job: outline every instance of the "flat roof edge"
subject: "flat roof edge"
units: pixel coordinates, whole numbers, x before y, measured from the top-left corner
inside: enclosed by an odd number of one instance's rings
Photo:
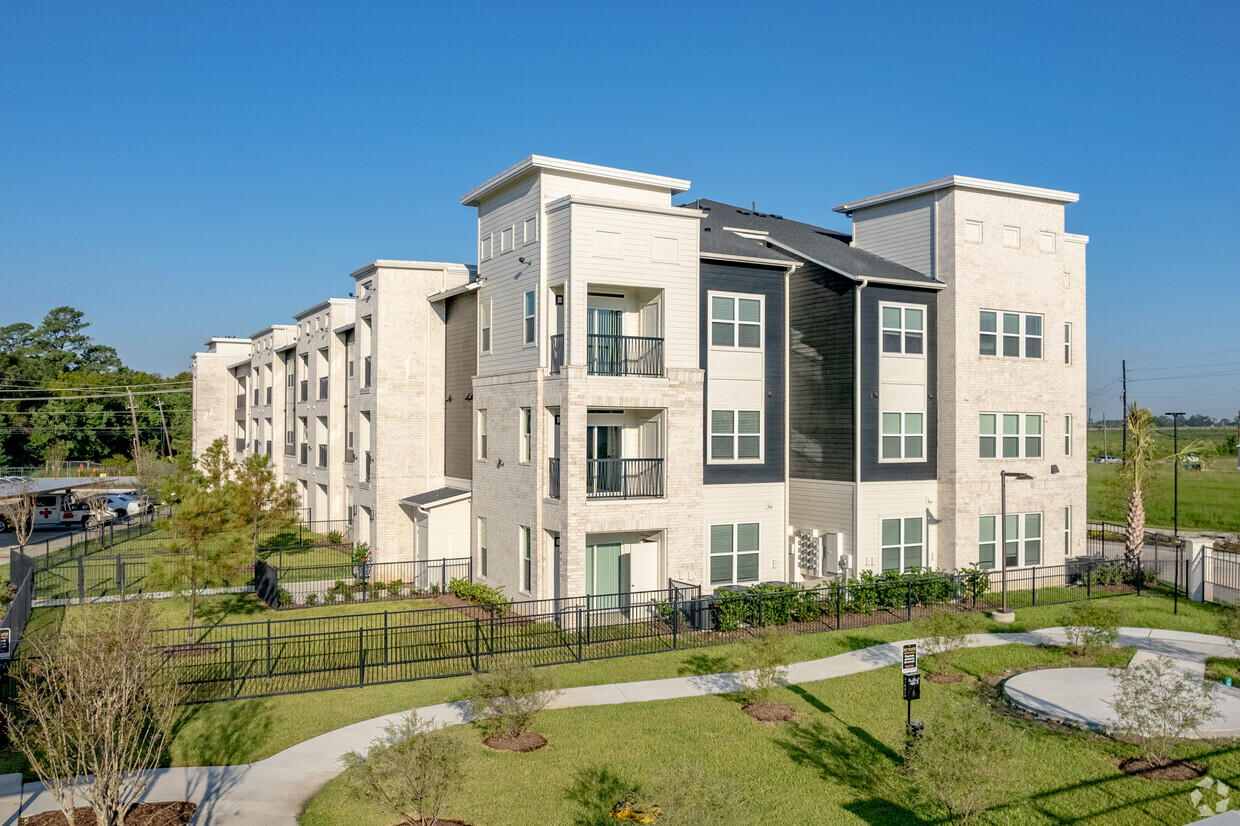
[[[1051,201],[1064,204],[1079,202],[1079,194],[1071,192],[984,179],[953,175],[931,181],[847,202],[833,207],[834,212],[845,213],[946,188],[955,187],[1000,193]]]

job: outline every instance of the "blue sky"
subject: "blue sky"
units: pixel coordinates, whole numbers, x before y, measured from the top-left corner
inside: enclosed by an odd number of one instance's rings
[[[209,335],[246,335],[351,287],[348,272],[378,257],[474,262],[474,214],[457,203],[467,189],[534,152],[692,179],[690,196],[747,203],[797,219],[847,229],[834,204],[953,173],[1081,192],[1067,213],[1068,231],[1089,234],[1089,383],[1093,408],[1119,415],[1118,392],[1108,388],[1126,357],[1132,368],[1131,398],[1154,407],[1233,416],[1240,405],[1240,338],[1236,337],[1238,130],[1240,4],[1201,3],[1175,11],[1166,3],[801,3],[544,3],[26,2],[0,6],[0,324],[36,319],[64,302],[85,310],[99,340],[116,345],[128,364],[166,374],[179,371]]]

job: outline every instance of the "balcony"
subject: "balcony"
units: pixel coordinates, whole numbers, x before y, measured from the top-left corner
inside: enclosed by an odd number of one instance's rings
[[[236,452],[241,453],[245,452],[246,444],[246,440],[243,438],[236,438],[235,443],[235,448]]]
[[[658,498],[664,496],[664,459],[601,459],[587,460],[587,498],[604,499]]]
[[[265,403],[268,405],[272,404],[273,393],[273,389],[271,387],[267,387],[265,393]]]
[[[236,409],[239,410],[244,411],[246,407],[246,394],[243,392],[236,396]]]
[[[561,464],[559,458],[549,458],[549,465],[548,490],[548,497],[555,499],[560,499],[560,470]]]
[[[304,443],[300,444],[299,464],[304,465],[308,464],[308,445]]]
[[[317,467],[324,468],[327,466],[328,460],[328,447],[324,444],[320,444],[318,447],[318,456]]]
[[[253,390],[253,405],[256,406],[260,405],[261,391],[258,387]]]
[[[366,451],[364,455],[364,464],[362,480],[367,483],[371,482],[372,466],[372,455],[370,451]]]
[[[328,377],[320,377],[318,380],[318,400],[326,400],[328,397]]]
[[[308,402],[308,380],[300,380],[300,402]]]
[[[553,374],[560,374],[564,361],[564,334],[550,336],[551,367],[549,371]]]
[[[284,455],[290,457],[295,455],[296,449],[295,444],[291,441],[286,441],[284,448]]]
[[[367,389],[371,387],[372,371],[372,360],[370,356],[366,356],[363,361],[363,374],[361,387]]]
[[[347,464],[351,464],[355,462],[356,458],[353,448],[346,448],[344,452],[344,462]]]
[[[273,444],[271,440],[267,440],[265,443],[265,452],[266,456],[270,458],[272,456]]]
[[[588,373],[592,375],[654,377],[664,376],[663,351],[663,338],[657,337],[589,334],[587,338],[587,349],[586,356]]]

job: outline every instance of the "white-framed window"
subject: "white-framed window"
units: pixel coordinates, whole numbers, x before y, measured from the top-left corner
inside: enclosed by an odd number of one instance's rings
[[[491,256],[491,238],[488,234],[480,239],[480,260],[488,260]]]
[[[291,411],[286,413],[285,440],[285,445],[294,445],[295,441],[295,430],[294,417]]]
[[[1005,226],[1003,229],[1003,241],[1005,247],[1016,248],[1020,248],[1020,228],[1015,226]]]
[[[735,462],[762,462],[762,441],[761,412],[756,410],[711,410],[710,427],[710,462],[715,463]]]
[[[478,517],[479,565],[481,576],[486,577],[488,570],[488,551],[487,528],[487,519],[484,517]]]
[[[1064,323],[1064,362],[1069,365],[1072,363],[1071,356],[1071,350],[1072,340],[1070,323]]]
[[[760,523],[740,523],[715,525],[710,525],[710,582],[712,586],[755,582],[759,580],[760,557]]]
[[[510,251],[514,248],[513,239],[513,227],[509,226],[502,229],[500,234],[501,238],[501,245],[500,243],[501,252],[506,252]]]
[[[521,549],[521,590],[527,593],[531,592],[532,578],[532,539],[531,528],[524,526],[519,526],[519,538]]]
[[[1071,456],[1072,418],[1070,414],[1064,416],[1064,456]]]
[[[1009,459],[1042,457],[1042,414],[1001,413],[981,413],[979,419],[979,457],[983,459],[1003,458]]]
[[[925,564],[925,542],[924,517],[911,517],[882,519],[880,529],[881,555],[881,571],[907,571],[914,568],[922,568]]]
[[[1056,236],[1055,232],[1039,231],[1039,251],[1046,253],[1054,253],[1056,250]]]
[[[1020,358],[1041,359],[1043,351],[1043,315],[1033,314],[982,309],[979,314],[979,353],[984,356],[1001,356],[1007,358]]]
[[[761,349],[763,342],[762,328],[764,315],[764,303],[762,295],[724,294],[711,292],[709,296],[711,323],[711,347],[746,349]]]
[[[997,560],[996,553],[998,544],[997,527],[997,516],[980,516],[979,526],[978,567],[985,569],[995,569]]]
[[[1072,555],[1071,509],[1070,505],[1064,508],[1064,546],[1065,558]]]
[[[491,299],[479,302],[479,347],[481,353],[490,353],[492,342],[492,303]]]
[[[478,449],[478,460],[485,460],[488,458],[487,429],[487,412],[484,408],[477,411]]]
[[[523,239],[525,244],[534,243],[537,239],[537,219],[535,215],[534,217],[526,218],[523,223]]]
[[[535,340],[535,291],[526,291],[523,295],[523,346],[528,346],[533,344]]]
[[[917,412],[882,412],[881,417],[881,438],[880,461],[924,460],[924,414]]]
[[[965,241],[979,244],[983,242],[983,224],[981,221],[969,220],[965,220]]]
[[[881,332],[881,348],[883,353],[918,355],[924,355],[924,307],[915,306],[880,304]]]
[[[529,463],[531,459],[532,423],[532,417],[531,408],[521,408],[519,414],[520,441],[519,452],[519,461],[523,463]]]

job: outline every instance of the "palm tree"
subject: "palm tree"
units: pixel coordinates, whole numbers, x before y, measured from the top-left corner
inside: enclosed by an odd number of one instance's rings
[[[1143,550],[1146,520],[1144,493],[1152,478],[1154,463],[1168,459],[1178,462],[1185,455],[1206,453],[1208,444],[1201,440],[1193,440],[1181,448],[1164,456],[1157,456],[1157,430],[1153,416],[1149,408],[1139,408],[1134,404],[1128,409],[1125,420],[1129,438],[1126,458],[1121,473],[1123,488],[1127,496],[1127,530],[1125,542],[1125,561],[1132,563],[1139,562]]]

